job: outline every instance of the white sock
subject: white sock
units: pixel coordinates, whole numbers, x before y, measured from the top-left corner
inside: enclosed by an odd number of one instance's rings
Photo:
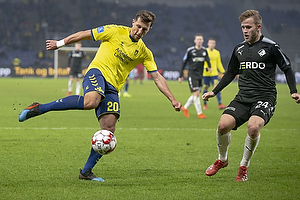
[[[184,106],[185,109],[187,109],[192,105],[194,100],[193,95],[191,95],[188,99],[185,105]]]
[[[69,80],[68,83],[68,92],[72,92],[73,85],[73,81]]]
[[[240,166],[250,167],[249,166],[251,157],[252,157],[255,151],[260,139],[260,135],[254,139],[252,139],[247,133],[247,136],[245,140],[245,145],[244,149],[243,158],[240,164]]]
[[[200,102],[200,98],[198,96],[194,96],[194,105],[198,115],[202,113],[201,103]]]
[[[80,94],[81,84],[79,81],[77,82],[76,83],[76,95],[79,95]]]
[[[217,145],[219,154],[219,158],[217,158],[223,162],[225,162],[227,159],[228,149],[231,139],[231,133],[229,132],[225,134],[218,133],[218,129],[216,135],[217,141]]]

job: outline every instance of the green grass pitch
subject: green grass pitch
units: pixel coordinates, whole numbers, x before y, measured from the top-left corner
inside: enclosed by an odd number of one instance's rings
[[[194,106],[189,107],[190,118],[184,118],[182,113],[175,112],[170,103],[158,90],[152,81],[145,81],[143,85],[131,81],[129,89],[132,98],[120,97],[121,107],[121,117],[117,124],[115,135],[118,141],[115,151],[101,159],[93,170],[96,175],[105,179],[104,183],[78,179],[79,168],[82,168],[89,154],[91,137],[100,128],[93,111],[68,111],[50,112],[22,123],[18,122],[18,113],[34,101],[45,103],[66,96],[67,79],[34,79],[28,78],[18,79],[0,78],[0,92],[1,96],[0,113],[1,120],[0,127],[0,199],[295,199],[299,198],[299,175],[300,107],[290,97],[287,84],[278,84],[278,101],[275,113],[269,124],[262,129],[260,143],[252,159],[249,171],[249,182],[236,182],[235,178],[242,157],[244,141],[247,130],[246,124],[232,132],[232,139],[229,149],[229,166],[220,170],[215,176],[207,177],[204,173],[207,167],[214,162],[217,157],[215,133],[218,122],[222,112],[217,109],[216,98],[209,100],[208,109],[204,112],[208,119],[197,119],[196,112]],[[186,82],[168,81],[170,88],[178,100],[184,104],[190,95],[189,89]],[[223,104],[228,104],[233,98],[237,91],[237,84],[233,83],[222,91]]]

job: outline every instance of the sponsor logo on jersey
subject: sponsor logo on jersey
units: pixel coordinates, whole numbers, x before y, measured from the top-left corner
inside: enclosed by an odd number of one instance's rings
[[[129,57],[126,53],[121,50],[123,49],[117,48],[115,51],[114,56],[119,59],[122,63],[126,64],[130,64],[128,63],[133,61],[133,59]]]
[[[73,52],[72,57],[77,57],[78,58],[82,57],[82,52]]]
[[[104,26],[100,27],[98,27],[97,30],[98,33],[100,33],[104,32]]]
[[[239,55],[242,55],[243,54],[243,50],[241,49],[245,46],[243,45],[241,46],[236,50]]]
[[[205,61],[205,58],[203,57],[195,57],[194,59],[193,57],[193,62],[201,62]]]
[[[262,56],[266,55],[266,51],[263,49],[262,49],[258,51],[258,54],[261,56],[259,57],[264,57]]]
[[[241,62],[240,64],[240,68],[238,68],[243,70],[247,69],[265,69],[265,63],[259,62],[261,63],[253,62]]]

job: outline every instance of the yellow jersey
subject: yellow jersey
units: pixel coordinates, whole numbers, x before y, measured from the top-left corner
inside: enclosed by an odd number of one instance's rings
[[[207,62],[205,62],[204,67],[203,77],[204,76],[217,76],[219,71],[221,73],[222,73],[226,72],[225,71],[222,64],[221,59],[220,52],[218,50],[214,49],[211,51],[207,48],[208,56],[209,56],[211,65],[212,73],[209,73],[211,72],[207,70],[208,66]]]
[[[148,72],[152,72],[157,71],[157,67],[155,62],[153,56],[152,52],[148,49],[142,40],[134,41],[131,37],[129,33],[131,28],[125,26],[115,25],[107,25],[90,30],[94,41],[102,40],[99,48],[94,58],[90,64],[87,70],[94,68],[99,69],[105,78],[107,82],[114,86],[117,91],[120,91],[121,88],[132,69],[134,69],[137,65],[141,63],[146,68]]]

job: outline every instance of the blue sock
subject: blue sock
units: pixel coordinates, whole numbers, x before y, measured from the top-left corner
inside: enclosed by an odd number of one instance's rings
[[[40,104],[39,107],[39,111],[41,114],[45,113],[49,111],[67,110],[74,109],[83,110],[84,106],[84,97],[82,96],[77,95],[73,95],[45,104]]]
[[[129,84],[127,83],[125,83],[125,92],[129,92],[128,91]]]
[[[208,92],[206,91],[208,90],[205,90],[204,89],[203,94]],[[206,102],[207,101],[203,100],[205,106],[206,103]]]
[[[97,163],[102,156],[102,155],[99,154],[94,151],[92,147],[91,150],[91,152],[88,158],[86,163],[81,172],[81,173],[85,173],[87,171],[91,169],[93,169],[93,168]]]
[[[221,93],[220,92],[216,95],[218,103],[219,104],[221,104]]]

